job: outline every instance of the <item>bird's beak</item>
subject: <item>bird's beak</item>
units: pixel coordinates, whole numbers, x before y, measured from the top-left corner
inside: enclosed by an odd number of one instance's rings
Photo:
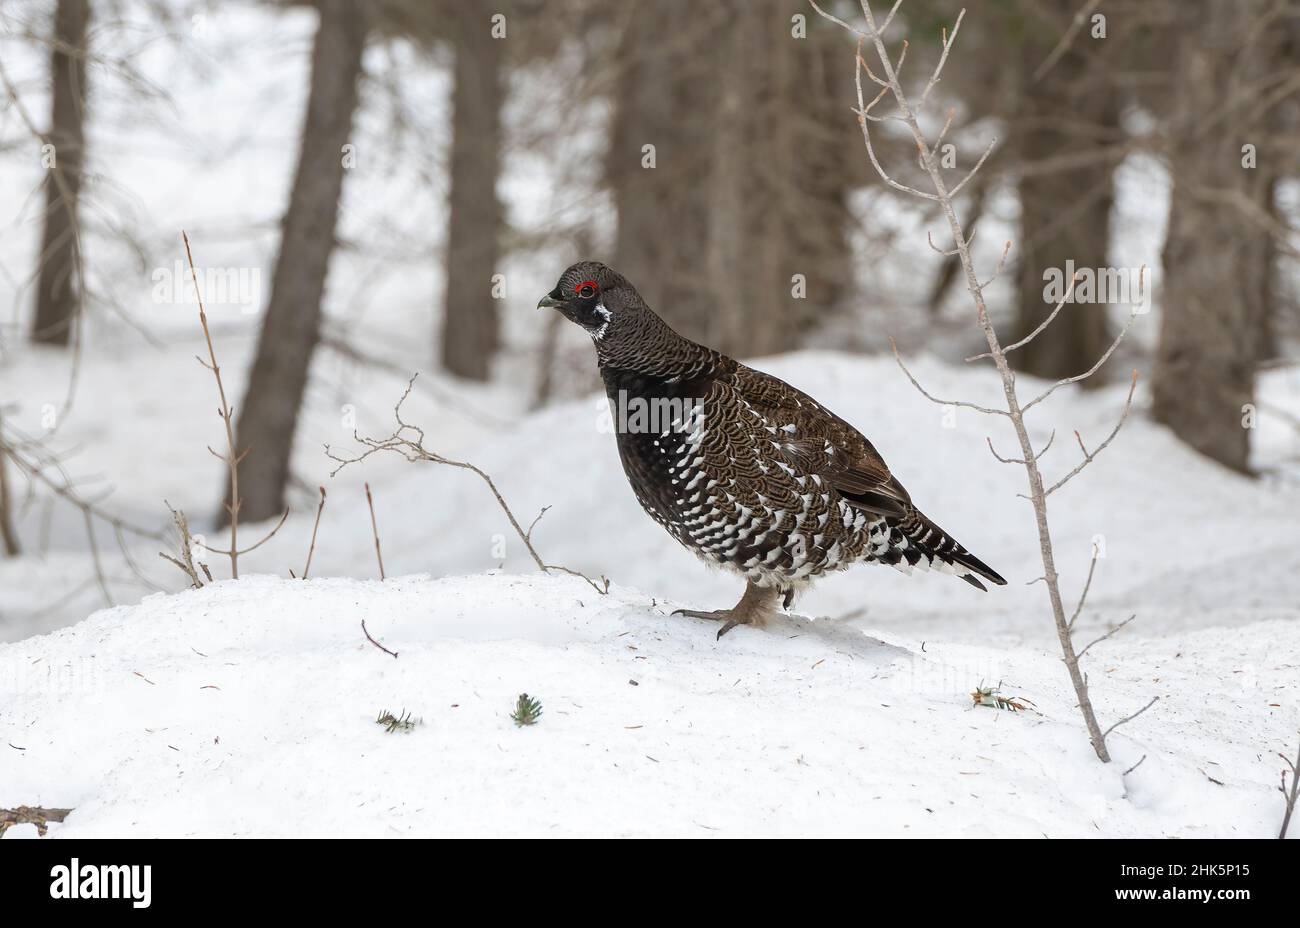
[[[550,308],[555,308],[561,306],[562,302],[554,298],[548,294],[540,299],[537,305],[537,309]]]

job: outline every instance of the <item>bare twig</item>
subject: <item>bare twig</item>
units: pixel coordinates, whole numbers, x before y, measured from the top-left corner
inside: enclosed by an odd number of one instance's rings
[[[898,182],[882,167],[875,153],[867,123],[868,108],[865,103],[861,83],[861,74],[864,70],[874,81],[881,82],[872,75],[861,55],[862,39],[858,44],[859,51],[855,73],[855,82],[857,93],[858,107],[856,111],[861,129],[865,146],[872,164],[879,175],[887,184],[899,190],[923,199],[938,200],[937,196]],[[891,74],[893,70],[892,63],[886,62],[886,66]],[[882,43],[879,47],[884,48]]]
[[[384,569],[380,541],[370,485],[365,482],[365,489],[372,525],[372,530],[377,557],[381,582],[386,579]]]
[[[431,380],[425,380],[418,383],[428,394],[441,402],[440,412],[445,410],[473,422],[504,428],[512,427],[513,422],[475,405],[465,397],[441,386]],[[396,362],[382,356],[365,352],[353,341],[328,332],[321,336],[320,345],[361,366],[369,367],[405,378],[410,371]],[[560,322],[564,321],[560,315]]]
[[[1138,373],[1135,369],[1132,374],[1130,386],[1120,417],[1111,432],[1103,442],[1092,452],[1088,451],[1078,431],[1074,433],[1084,457],[1080,463],[1063,477],[1044,491],[1044,495],[1047,496],[1059,489],[1091,463],[1101,451],[1105,449],[1116,436],[1124,424],[1130,411],[1132,400],[1138,377]]]
[[[1077,657],[1081,660],[1091,647],[1110,638],[1130,623],[1136,618],[1136,614],[1128,616],[1129,617],[1104,634],[1087,644],[1085,647],[1078,651]]]
[[[945,28],[943,34],[943,43],[942,52],[930,79],[921,95],[918,106],[923,106],[935,85],[939,82],[942,70],[946,64],[949,53],[956,38],[965,14],[964,8],[959,12],[950,35]],[[878,32],[875,37],[878,43],[881,38]],[[889,18],[892,19],[892,11]]]
[[[1159,700],[1160,696],[1155,696],[1145,705],[1140,709],[1126,717],[1122,718],[1114,723],[1102,733],[1102,740],[1118,727],[1136,718],[1145,712],[1155,704]]]
[[[303,571],[302,579],[308,579],[312,558],[314,551],[319,524],[326,500],[326,491],[324,486],[318,487],[320,494],[320,500],[313,528],[306,564]]]
[[[238,551],[238,555],[242,556],[251,552],[260,547],[276,535],[281,527],[284,525],[290,512],[290,508],[286,507],[280,518],[272,530],[255,543]],[[229,556],[231,552],[226,549],[214,549],[208,548],[214,553],[223,556]]]
[[[1004,247],[994,271],[990,278],[979,285],[981,292],[1001,276],[1009,253],[1013,243],[1009,239],[1004,245]],[[978,213],[972,222],[977,221],[979,217]],[[974,235],[974,231],[971,232],[971,239]],[[967,243],[969,248],[970,238]]]
[[[1126,776],[1139,768],[1148,756],[1144,754],[1134,765],[1124,771],[1123,776]]]
[[[0,454],[5,454],[28,480],[41,484],[54,494],[83,512],[87,512],[118,531],[158,541],[164,540],[163,533],[150,529],[108,513],[99,506],[99,500],[87,500],[80,495],[61,461],[46,449],[39,449],[36,441],[9,425],[5,428],[15,437],[9,440],[0,433]],[[46,471],[55,470],[57,479]]]
[[[980,169],[993,151],[996,145],[997,140],[995,136],[990,141],[986,148],[976,163],[963,179],[956,184],[948,193],[948,196],[953,197],[957,196],[960,191],[975,175]]]
[[[986,442],[993,457],[1001,463],[1010,464],[1023,464],[1027,463],[1025,459],[1019,458],[1003,458],[994,448],[991,441],[991,437],[986,436]],[[1042,449],[1033,455],[1033,460],[1036,461],[1046,454],[1054,442],[1055,430],[1053,430],[1047,442]]]
[[[82,511],[90,550],[92,563],[94,569],[96,581],[107,605],[111,607],[115,603],[108,587],[102,564],[97,540],[94,531],[94,525],[91,513],[87,510]]]
[[[918,391],[926,398],[939,405],[969,408],[985,414],[993,415],[1008,416],[1008,411],[986,407],[963,401],[938,399],[924,389],[903,362],[899,353],[894,339],[890,337],[889,341],[897,364]]]
[[[7,467],[8,447],[0,438],[0,540],[3,544],[3,550],[6,556],[13,557],[17,556],[21,550],[12,519],[13,512],[9,486],[7,476]],[[0,435],[2,435],[2,419],[0,419]]]
[[[531,542],[532,535],[535,528],[546,513],[551,508],[549,505],[543,507],[530,525],[525,533],[525,538]]]
[[[187,234],[182,230],[182,235],[199,309],[199,316],[209,353],[209,362],[199,361],[212,372],[216,382],[220,401],[219,411],[225,427],[228,449],[227,455],[222,458],[227,464],[230,474],[230,502],[226,505],[230,518],[230,557],[232,578],[238,579],[238,560],[239,552],[237,543],[238,517],[240,506],[238,475],[238,464],[241,457],[236,451],[232,412],[227,400],[208,324],[200,288]]]
[[[1072,276],[1066,293],[1040,325],[1023,338],[1016,342],[1003,348],[1003,355],[1008,354],[1032,341],[1054,321],[1057,315],[1069,300],[1079,276],[1077,273]],[[994,277],[1000,273],[1011,244],[1008,240]],[[967,362],[994,357],[990,351],[965,358]]]
[[[969,241],[953,206],[954,195],[969,177],[950,190],[934,150],[922,130],[916,114],[937,81],[965,12],[956,21],[952,36],[944,34],[943,51],[934,74],[913,107],[901,85],[868,0],[860,0],[867,30],[859,30],[829,15],[813,3],[815,11],[859,36],[854,75],[858,119],[867,152],[873,166],[888,185],[936,203],[946,219],[976,312],[976,318],[1002,382],[1005,409],[994,410],[958,402],[947,403],[928,394],[900,361],[895,347],[895,356],[908,379],[929,399],[943,405],[959,405],[1010,418],[1021,447],[1021,458],[1009,459],[1024,467],[1034,508],[1042,563],[1053,617],[1063,656],[1091,742],[1100,761],[1110,761],[1105,735],[1151,706],[1155,701],[1102,733],[1092,706],[1086,680],[1080,668],[1062,601],[1047,515],[1046,494],[1041,470],[1025,422],[1025,413],[1060,386],[1088,378],[1109,358],[1137,316],[1135,311],[1116,340],[1088,372],[1053,384],[1040,396],[1022,405],[1016,389],[1016,380],[991,320],[970,252]],[[920,165],[928,176],[934,193],[922,191],[896,182],[879,163],[874,150],[862,92],[861,74],[865,71],[878,84],[889,89],[902,122],[907,126],[916,145]],[[869,40],[884,72],[881,78],[871,73],[862,58],[862,46]],[[977,170],[992,149],[991,145],[976,165]],[[1061,310],[1059,305],[1047,322]]]
[[[1291,784],[1288,792],[1286,780],[1288,776],[1284,770],[1281,776],[1281,783],[1280,790],[1283,794],[1286,803],[1284,817],[1278,837],[1282,840],[1286,838],[1289,825],[1297,803],[1297,793],[1300,786],[1300,749],[1298,749],[1296,758],[1294,762],[1279,752],[1279,756],[1286,763],[1291,775]]]
[[[164,501],[172,515],[173,521],[179,535],[179,558],[160,551],[159,556],[180,568],[190,579],[192,588],[199,589],[204,585],[199,576],[193,557],[193,548],[194,544],[184,512],[173,509],[170,504]],[[210,582],[211,576],[205,565],[201,565]]]
[[[1079,599],[1075,609],[1068,622],[1068,628],[1072,630],[1080,615],[1084,606],[1092,581],[1099,554],[1098,546],[1094,543],[1092,556],[1087,577]]]
[[[1032,80],[1037,83],[1050,70],[1069,49],[1090,15],[1097,9],[1100,4],[1101,0],[1088,0],[1085,4],[1076,12],[1069,27],[1063,35],[1061,39],[1048,56],[1033,73]]]
[[[1087,379],[1093,375],[1110,357],[1124,338],[1139,314],[1136,310],[1131,314],[1118,335],[1093,366],[1083,373],[1059,380],[1037,397],[1024,404],[1022,412],[1026,412],[1034,406],[1044,401],[1060,387]]]
[[[398,653],[387,648],[370,635],[366,627],[365,620],[361,620],[361,627],[366,638],[377,648],[395,658],[398,658]]]
[[[944,250],[939,248],[934,242],[932,233],[927,230],[927,238],[929,246],[938,254],[944,257],[951,257],[958,254],[958,248]],[[966,243],[968,247],[972,239],[968,239]]]
[[[412,391],[416,378],[413,374],[405,390],[395,405],[394,412],[397,428],[392,435],[382,439],[363,437],[354,432],[354,439],[367,449],[359,455],[351,458],[339,457],[326,445],[326,455],[339,465],[331,472],[331,477],[350,464],[358,463],[379,452],[398,453],[411,462],[423,461],[467,470],[477,475],[487,486],[518,537],[539,569],[546,572],[558,571],[583,579],[599,593],[606,594],[609,589],[609,580],[601,576],[599,583],[580,572],[563,566],[546,564],[532,543],[529,532],[523,529],[490,475],[472,463],[450,459],[424,448],[425,433],[423,429],[407,422],[402,417],[401,407]]]

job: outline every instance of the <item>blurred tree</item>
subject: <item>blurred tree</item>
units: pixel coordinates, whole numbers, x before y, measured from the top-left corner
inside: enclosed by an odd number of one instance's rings
[[[1079,0],[1023,0],[1015,6],[1023,21],[1008,37],[1018,81],[1012,128],[1017,189],[1021,212],[1018,242],[1016,340],[1035,330],[1054,307],[1055,300],[1044,297],[1044,271],[1055,268],[1064,271],[1069,261],[1077,268],[1099,269],[1108,266],[1114,170],[1124,155],[1125,134],[1120,126],[1120,93],[1109,73],[1124,50],[1121,37],[1093,38],[1087,16],[1077,31],[1071,32],[1076,13],[1088,7]],[[1075,302],[1060,314],[1054,324],[1010,358],[1018,369],[1041,377],[1057,379],[1085,372],[1108,345],[1106,303]],[[1101,386],[1103,377],[1084,380],[1084,386]]]
[[[21,550],[13,521],[13,511],[7,473],[9,449],[3,435],[3,409],[0,409],[0,545],[5,555],[12,557],[17,556]]]
[[[32,340],[39,343],[67,346],[81,306],[82,290],[78,205],[84,162],[84,131],[86,96],[86,41],[90,15],[89,0],[58,0],[55,12],[51,59],[51,127],[47,137],[54,150],[42,153],[46,165],[44,223]]]
[[[317,0],[320,21],[313,48],[309,92],[297,166],[283,229],[270,297],[245,397],[238,418],[236,447],[245,457],[240,465],[241,519],[254,522],[274,517],[283,510],[297,416],[303,400],[311,359],[319,339],[323,297],[329,260],[333,250],[345,167],[343,150],[351,131],[369,19],[365,0]],[[228,519],[223,508],[219,524]]]
[[[742,358],[794,348],[810,327],[828,319],[853,281],[848,239],[847,192],[861,176],[853,159],[856,127],[844,114],[845,37],[815,17],[796,16],[783,0],[731,0],[705,5],[683,0],[661,0],[629,9],[618,55],[614,118],[606,174],[615,196],[619,227],[612,264],[631,279],[657,312],[685,335]]]
[[[1248,472],[1250,424],[1254,413],[1254,378],[1273,297],[1272,280],[1276,229],[1273,199],[1278,164],[1292,157],[1270,135],[1274,107],[1295,96],[1295,62],[1286,58],[1284,20],[1296,13],[1270,0],[1197,0],[1180,4],[1177,13],[1176,89],[1169,135],[1168,158],[1173,187],[1163,262],[1162,324],[1153,382],[1153,415],[1194,448],[1235,470]]]
[[[443,366],[450,372],[471,379],[486,380],[499,342],[498,300],[494,298],[492,277],[497,271],[502,214],[496,191],[501,159],[502,70],[504,38],[492,35],[497,6],[454,1],[445,6],[445,24],[454,52],[452,138],[450,162],[448,239],[445,254],[445,285],[440,343]]]

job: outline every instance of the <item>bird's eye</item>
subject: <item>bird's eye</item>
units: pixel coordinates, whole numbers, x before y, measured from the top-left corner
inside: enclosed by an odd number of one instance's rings
[[[597,288],[595,281],[586,281],[575,287],[575,293],[580,297],[585,299],[590,298],[595,295]]]

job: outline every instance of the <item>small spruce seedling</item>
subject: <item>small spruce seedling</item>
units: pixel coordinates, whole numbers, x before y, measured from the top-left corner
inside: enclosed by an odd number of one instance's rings
[[[404,710],[396,716],[386,709],[379,714],[375,721],[386,728],[387,733],[392,733],[396,731],[409,732],[421,723],[420,719],[411,717],[409,713]]]
[[[981,684],[971,695],[974,706],[982,706],[1012,712],[1033,711],[1033,702],[1023,697],[1008,697],[1001,694],[1000,684],[995,687],[986,687]]]
[[[536,723],[542,713],[542,707],[541,702],[522,692],[518,697],[515,708],[510,716],[517,726],[530,726]]]

